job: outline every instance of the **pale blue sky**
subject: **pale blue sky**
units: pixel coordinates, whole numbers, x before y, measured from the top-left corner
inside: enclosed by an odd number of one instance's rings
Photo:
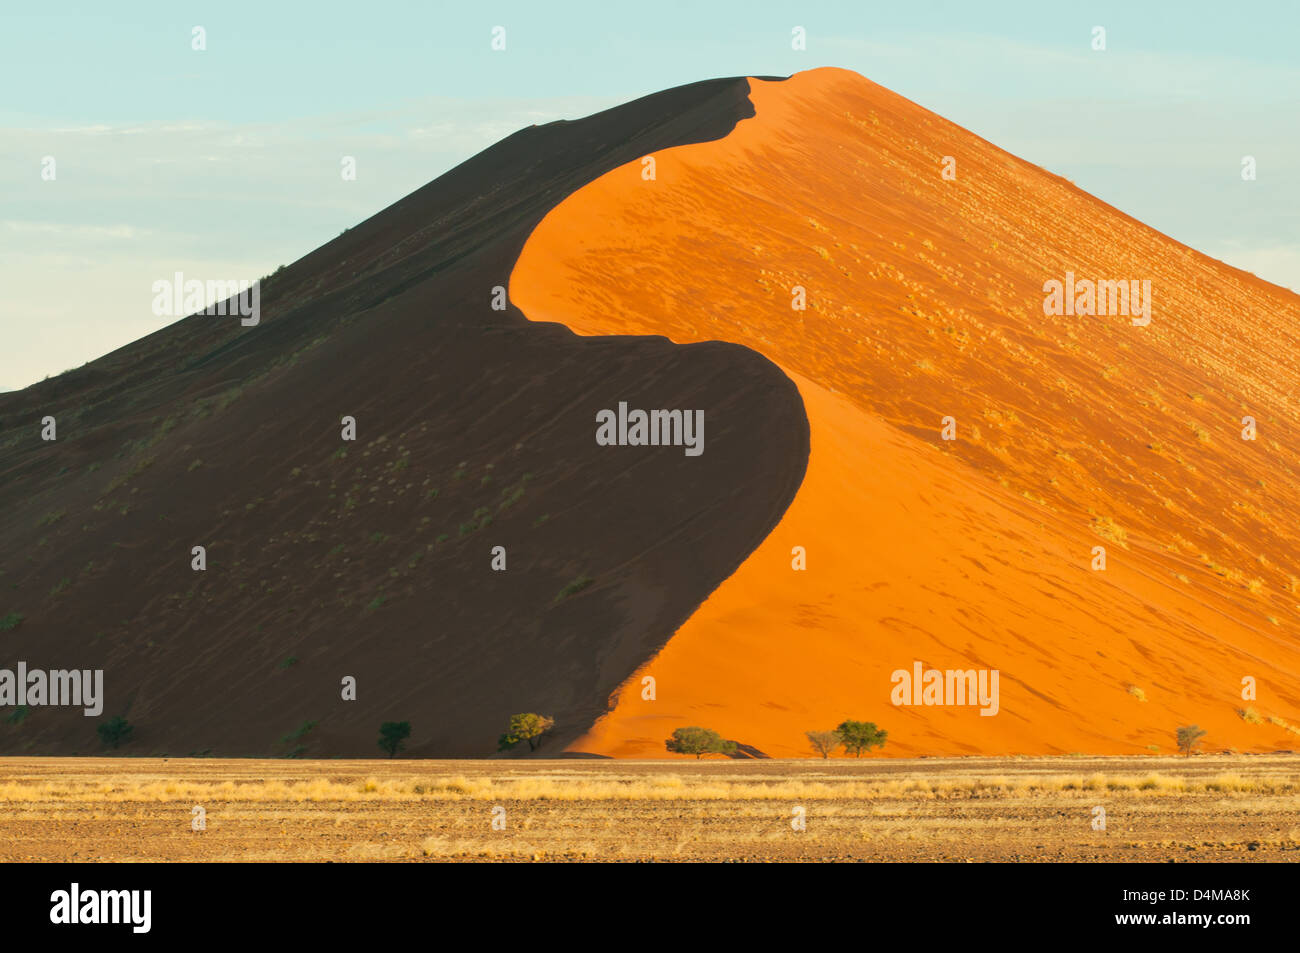
[[[99,355],[167,323],[150,312],[151,283],[178,270],[201,277],[257,277],[291,261],[522,125],[582,115],[654,90],[715,76],[789,73],[826,64],[850,68],[1052,171],[1183,242],[1281,284],[1300,289],[1300,20],[1297,3],[927,3],[814,2],[490,3],[132,3],[127,0],[4,13],[0,42],[0,159],[0,390],[20,387]],[[1239,162],[1248,153],[1259,161],[1258,181],[1242,183]],[[357,157],[358,179],[346,183],[338,173],[341,155]],[[808,50],[790,50],[790,29],[797,24],[808,30]],[[1091,30],[1100,24],[1108,33],[1105,53],[1090,50]],[[506,51],[490,50],[491,29],[507,30]],[[41,161],[55,156],[57,179],[41,181]],[[205,28],[207,50],[191,49],[191,30]]]

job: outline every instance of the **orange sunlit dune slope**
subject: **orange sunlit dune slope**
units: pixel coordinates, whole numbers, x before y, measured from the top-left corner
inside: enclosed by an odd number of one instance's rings
[[[657,153],[651,180],[636,161],[606,174],[560,203],[531,235],[510,277],[510,297],[530,319],[561,322],[582,335],[662,334],[679,343],[718,339],[746,345],[773,360],[798,384],[810,423],[811,453],[804,482],[780,524],[614,698],[610,712],[570,749],[619,756],[666,756],[663,741],[676,726],[700,724],[775,757],[810,755],[803,732],[858,717],[889,729],[887,754],[1171,751],[1175,726],[1199,723],[1211,749],[1300,749],[1300,650],[1296,381],[1300,297],[1194,252],[1036,167],[847,70],[818,69],[781,81],[749,81],[756,113],[723,139]],[[924,668],[999,670],[1001,710],[990,718],[972,706],[893,706],[891,672]],[[1044,314],[1044,282],[1077,278],[1151,282],[1151,322],[1138,327],[1128,315]],[[943,417],[954,417],[957,440],[940,439]],[[642,676],[655,676],[656,698],[641,699]],[[1257,679],[1258,699],[1242,700],[1245,676]],[[806,571],[791,568],[794,546],[806,550]],[[1258,439],[1241,438],[1246,416],[1257,421]],[[1106,548],[1105,570],[1093,570],[1095,546]],[[792,308],[799,287],[806,291],[806,310]]]

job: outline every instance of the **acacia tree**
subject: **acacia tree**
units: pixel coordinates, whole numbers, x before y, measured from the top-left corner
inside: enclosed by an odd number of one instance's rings
[[[841,735],[837,730],[828,730],[826,731],[807,731],[806,736],[814,750],[821,754],[824,759],[828,758],[830,753],[844,741]]]
[[[411,726],[409,722],[384,722],[380,728],[380,738],[378,744],[381,749],[388,752],[390,758],[395,757],[396,753],[404,747],[404,741],[410,736]]]
[[[129,740],[135,728],[122,716],[115,716],[97,728],[97,732],[104,746],[116,749]]]
[[[1188,758],[1207,732],[1195,725],[1185,725],[1177,728],[1176,737],[1178,748]]]
[[[868,751],[874,747],[883,747],[887,738],[887,731],[879,728],[872,722],[865,722],[846,720],[836,727],[836,731],[841,737],[841,742],[847,751],[853,753],[856,757],[860,757],[863,750]]]
[[[729,755],[734,753],[738,747],[735,742],[723,739],[716,731],[696,726],[675,729],[670,738],[665,741],[665,748],[672,753],[693,754],[698,760],[704,753],[715,753]]]
[[[542,736],[554,726],[553,717],[532,713],[519,713],[511,716],[507,731],[500,736],[498,750],[503,751],[511,750],[521,742],[526,740],[530,751],[535,751]]]

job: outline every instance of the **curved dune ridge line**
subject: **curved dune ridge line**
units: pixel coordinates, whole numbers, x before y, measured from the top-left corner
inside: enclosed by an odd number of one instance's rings
[[[265,279],[258,326],[245,328],[233,315],[192,314],[88,364],[0,399],[0,644],[29,670],[103,669],[106,713],[124,713],[135,727],[130,752],[246,756],[370,757],[377,752],[375,726],[392,717],[411,722],[410,757],[484,757],[494,753],[510,712],[542,711],[556,719],[546,750],[560,751],[607,711],[613,694],[762,542],[793,501],[806,469],[810,431],[798,387],[773,362],[743,345],[712,341],[684,348],[661,336],[577,336],[559,323],[534,323],[493,299],[531,233],[556,203],[596,178],[650,151],[721,138],[754,113],[746,79],[712,79],[657,92],[581,119],[522,128]],[[592,441],[591,417],[612,394],[634,397],[648,407],[708,408],[707,454],[611,454]],[[19,724],[0,725],[0,752],[72,755],[98,745],[94,723],[76,706],[46,706]],[[384,689],[325,709],[311,671],[336,671]],[[190,555],[196,542],[205,545],[209,571],[195,574],[165,553]],[[56,418],[59,439],[46,441],[31,423]],[[509,548],[509,569],[486,562],[497,542]],[[336,438],[346,414],[357,422],[356,442]]]
[[[664,334],[676,343],[720,339],[759,350],[797,382],[810,421],[811,451],[804,483],[776,529],[615,696],[611,709],[571,751],[659,758],[673,728],[698,723],[775,757],[810,755],[803,732],[858,717],[888,728],[890,755],[1171,751],[1175,726],[1199,723],[1210,747],[1257,751],[1300,747],[1300,641],[1296,395],[1300,297],[1194,252],[1049,174],[848,70],[818,69],[780,82],[749,81],[756,113],[723,139],[659,152],[653,182],[630,162],[568,196],[535,229],[510,275],[510,298],[530,319],[563,323],[582,335]],[[890,674],[919,662],[933,669],[998,669],[1001,712],[982,718],[977,707],[893,707]],[[1152,322],[1138,328],[1125,316],[1044,316],[1044,281],[1080,278],[1152,281]],[[944,415],[957,419],[958,440],[939,438]],[[1240,439],[1244,415],[1258,421],[1258,440]],[[791,309],[794,285],[807,288],[807,310]],[[807,571],[792,570],[793,546],[807,549]],[[1242,700],[1242,677],[1256,678],[1258,699]],[[1107,548],[1106,570],[1091,569],[1093,546]],[[957,159],[956,180],[939,175],[944,155]],[[642,700],[642,676],[655,676],[656,699]]]

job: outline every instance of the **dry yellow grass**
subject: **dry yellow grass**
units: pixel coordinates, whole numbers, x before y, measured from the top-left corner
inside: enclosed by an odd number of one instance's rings
[[[639,762],[606,761],[342,762],[97,759],[0,759],[0,860],[199,860],[482,861],[686,859],[1053,860],[1228,858],[1300,859],[1295,820],[1300,811],[1300,758],[1287,755],[1179,758],[997,758],[894,760]],[[1100,805],[1108,812],[1111,833],[1092,831],[1093,808]],[[191,831],[192,808],[205,809],[207,829]],[[806,831],[791,827],[795,807],[806,813]],[[498,810],[508,819],[504,831],[490,826]]]
[[[190,782],[129,779],[99,782],[7,782],[0,785],[0,805],[55,802],[98,803],[220,801],[299,804],[396,800],[631,801],[696,800],[710,801],[879,799],[884,798],[955,798],[987,793],[1018,795],[1079,791],[1123,791],[1149,794],[1230,791],[1282,794],[1300,792],[1300,782],[1293,779],[1245,778],[1230,772],[1209,778],[1189,779],[1154,772],[1111,776],[1105,774],[1020,776],[1013,780],[1003,776],[962,776],[932,781],[925,778],[817,781],[689,781],[673,773],[662,777],[595,780],[573,777],[427,779],[406,777],[339,782],[322,779],[288,782],[279,780]]]

